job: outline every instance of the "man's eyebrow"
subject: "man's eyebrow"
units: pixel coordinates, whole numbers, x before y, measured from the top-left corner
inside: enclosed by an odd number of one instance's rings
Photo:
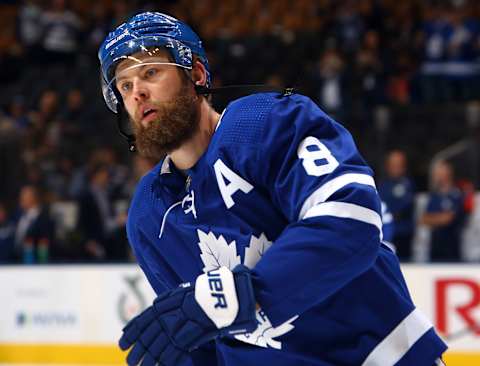
[[[119,73],[121,76],[116,77],[117,81],[127,77],[123,75],[121,75],[123,71],[128,70],[132,68],[138,68],[142,69],[147,66],[154,65],[161,65],[170,62],[167,60],[156,60],[155,58],[151,57],[145,59],[138,63],[134,63],[134,64],[127,67]]]
[[[127,79],[127,76],[121,76],[117,78],[115,78],[115,87],[119,88],[117,87],[119,87],[121,82],[125,79]]]
[[[145,65],[139,65],[135,67],[134,66],[136,65],[133,65],[126,68],[126,69],[119,73],[120,74],[119,76],[115,78],[115,82],[117,83],[124,79],[128,78],[128,76],[123,74],[123,71],[127,70],[131,68],[139,69],[143,69]]]

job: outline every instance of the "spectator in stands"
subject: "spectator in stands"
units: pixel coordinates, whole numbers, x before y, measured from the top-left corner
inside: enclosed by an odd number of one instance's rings
[[[109,181],[108,192],[112,200],[116,200],[120,199],[125,198],[122,194],[123,189],[128,179],[130,173],[126,165],[119,161],[118,156],[115,150],[112,147],[106,146],[98,149],[99,158],[99,162],[104,165],[108,167],[109,175]]]
[[[0,202],[0,263],[13,263],[15,259],[14,253],[15,241],[15,224],[9,215],[6,206]]]
[[[96,149],[89,153],[87,164],[79,165],[73,171],[69,189],[69,196],[74,199],[78,199],[88,190],[89,182],[89,173],[93,170],[96,165],[101,165],[102,161],[101,153],[102,149]]]
[[[88,176],[90,171],[95,170],[95,167],[101,165],[107,166],[110,173],[109,178],[110,182],[108,188],[108,195],[114,199],[125,198],[121,193],[123,190],[123,186],[127,181],[129,176],[129,172],[127,167],[124,163],[119,161],[118,157],[114,149],[109,146],[105,146],[95,149],[90,153],[87,164],[76,168],[72,174],[71,183],[69,190],[69,195],[74,198],[77,198],[88,190],[89,181]]]
[[[448,100],[457,101],[462,101],[476,97],[474,91],[476,90],[475,81],[478,77],[478,62],[477,62],[479,47],[480,25],[478,20],[471,17],[467,17],[464,8],[465,5],[453,7],[449,13],[449,22],[446,37],[447,57],[445,69],[446,82],[451,86],[446,90],[449,91]]]
[[[399,52],[396,57],[392,65],[392,68],[388,82],[387,90],[388,96],[390,101],[397,104],[406,105],[412,101],[412,83],[414,72],[413,63],[408,52]]]
[[[370,121],[372,118],[369,112],[376,106],[385,102],[385,88],[384,67],[380,53],[379,34],[374,31],[368,31],[365,35],[363,44],[356,54],[355,65],[353,73],[353,90],[355,99],[361,101],[361,105],[365,110],[366,121]]]
[[[76,52],[78,48],[78,43],[82,24],[80,19],[77,14],[70,10],[67,5],[66,0],[51,0],[51,7],[43,13],[41,19],[43,30],[42,46],[45,53],[44,62],[55,62],[72,64],[75,60]]]
[[[13,121],[6,115],[0,111],[0,135],[4,136],[9,136],[14,134],[18,131],[17,130],[13,124]]]
[[[90,17],[88,20],[88,24],[86,27],[87,34],[86,35],[86,50],[88,54],[92,57],[92,61],[96,61],[97,53],[98,48],[101,43],[108,32],[110,28],[112,23],[108,13],[106,4],[103,2],[95,2],[92,6]]]
[[[36,167],[43,178],[51,173],[56,164],[56,160],[59,155],[57,149],[58,145],[62,138],[60,126],[57,118],[58,114],[59,97],[57,92],[50,89],[45,89],[41,95],[39,100],[37,109],[28,114],[32,122],[27,129],[23,158],[25,164]]]
[[[447,11],[444,4],[436,3],[424,6],[424,18],[421,32],[419,33],[418,40],[420,47],[420,52],[422,53],[421,76],[421,84],[423,100],[428,103],[441,102],[445,100],[447,93],[447,86],[444,81],[445,77],[445,63],[447,55],[447,37],[449,25],[447,18]]]
[[[432,179],[433,191],[429,194],[426,212],[420,217],[420,223],[431,228],[431,238],[430,259],[433,261],[460,261],[460,255],[461,235],[465,222],[464,199],[462,192],[454,186],[454,173],[451,164],[445,161],[439,161],[434,164],[432,172]]]
[[[348,54],[355,52],[360,45],[365,27],[364,22],[358,11],[358,1],[348,0],[339,4],[335,20],[336,32],[336,37],[340,42],[341,47],[344,52]]]
[[[68,91],[66,98],[66,102],[63,108],[60,113],[59,119],[68,123],[72,125],[80,124],[83,118],[82,112],[85,107],[85,98],[83,92],[78,88],[73,88]]]
[[[48,190],[52,201],[63,200],[68,200],[73,198],[69,196],[71,183],[73,176],[73,162],[71,158],[64,154],[62,156],[58,156],[52,164],[54,164],[50,168],[50,170],[43,179],[43,183]]]
[[[26,108],[24,96],[18,95],[13,97],[10,105],[9,112],[9,116],[12,120],[13,124],[17,129],[22,130],[26,129],[31,123],[30,119],[27,112],[28,112]]]
[[[129,174],[129,179],[126,183],[123,190],[124,196],[129,198],[133,197],[134,192],[137,184],[141,178],[151,170],[159,162],[154,159],[148,158],[137,154],[132,158],[133,168],[133,174]]]
[[[412,252],[412,239],[414,231],[414,200],[415,190],[413,182],[407,175],[407,161],[405,153],[400,150],[393,150],[387,156],[385,164],[386,177],[379,185],[379,194],[388,207],[393,217],[394,226],[392,242],[395,245],[397,254],[400,260],[406,261],[411,260]]]
[[[20,210],[20,216],[17,222],[15,234],[16,257],[25,264],[40,263],[47,263],[49,254],[54,248],[54,224],[49,214],[48,207],[44,205],[41,193],[38,187],[31,185],[22,186],[19,199]]]
[[[34,149],[41,149],[43,145],[45,138],[51,130],[52,126],[56,120],[58,114],[59,96],[55,90],[49,89],[45,89],[40,96],[36,110],[29,114],[32,122],[31,127],[29,132],[33,140],[32,143]]]
[[[316,81],[317,96],[316,99],[321,107],[323,109],[338,119],[342,121],[344,116],[342,114],[345,110],[348,99],[345,94],[346,93],[344,68],[345,70],[345,63],[340,54],[334,49],[330,49],[323,53],[318,63],[318,70],[314,77]]]
[[[41,2],[37,0],[23,0],[18,12],[17,27],[17,35],[21,45],[23,46],[27,57],[33,62],[37,62],[40,55],[39,44],[42,33],[42,24],[41,20],[42,16],[42,10],[39,4]]]
[[[127,256],[127,244],[124,233],[125,229],[126,215],[125,213],[116,214],[115,210],[114,203],[111,199],[108,190],[111,181],[109,167],[104,164],[99,164],[92,167],[88,175],[89,184],[87,190],[83,192],[78,201],[79,210],[77,227],[83,238],[85,255],[89,259],[99,261],[119,261],[126,260]]]
[[[17,134],[22,132],[30,125],[30,121],[25,109],[25,105],[24,98],[20,96],[16,96],[12,98],[12,99],[4,115],[0,114],[0,129],[1,133],[8,133]]]
[[[63,151],[68,151],[69,155],[84,159],[84,154],[80,152],[84,146],[84,139],[89,138],[89,132],[91,133],[96,122],[92,112],[92,108],[85,101],[85,96],[81,89],[74,87],[67,92],[65,104],[59,113],[58,120],[60,124],[61,132],[61,136],[60,145]]]

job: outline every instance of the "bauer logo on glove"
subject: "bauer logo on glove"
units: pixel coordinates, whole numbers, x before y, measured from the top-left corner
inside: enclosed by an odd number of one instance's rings
[[[202,309],[212,321],[218,329],[226,327],[232,324],[237,316],[239,307],[235,287],[233,275],[226,267],[221,267],[198,277],[196,281],[195,290],[195,298]]]

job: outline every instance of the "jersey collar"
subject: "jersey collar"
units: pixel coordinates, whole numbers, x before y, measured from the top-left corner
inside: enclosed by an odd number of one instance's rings
[[[167,154],[163,161],[161,166],[160,173],[161,175],[169,173],[171,173],[170,163],[171,159]]]

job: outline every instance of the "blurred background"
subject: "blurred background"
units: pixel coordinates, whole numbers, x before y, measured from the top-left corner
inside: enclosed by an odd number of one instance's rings
[[[385,238],[395,247],[408,277],[419,281],[412,291],[445,337],[450,337],[458,354],[477,353],[476,361],[454,361],[455,365],[480,363],[480,273],[476,265],[480,260],[480,158],[480,1],[470,0],[171,0],[167,1],[77,0],[0,1],[0,264],[0,287],[12,295],[12,302],[42,291],[63,277],[63,271],[75,271],[73,282],[86,280],[77,272],[88,269],[93,279],[102,277],[99,267],[117,274],[105,287],[117,286],[115,310],[125,306],[124,291],[132,298],[131,314],[143,306],[132,278],[142,278],[133,265],[117,265],[133,261],[125,235],[126,210],[138,179],[157,163],[128,152],[127,145],[117,133],[115,118],[104,105],[99,83],[98,47],[108,32],[139,11],[162,11],[188,22],[204,40],[215,85],[262,83],[280,87],[293,86],[313,99],[352,133],[362,155],[375,172],[377,187],[384,203]],[[23,305],[11,306],[12,318],[4,317],[16,336],[0,331],[0,362],[18,363],[27,352],[17,345],[27,339],[32,354],[45,354],[45,348],[36,351],[37,337],[23,333],[26,324],[63,327],[68,316],[45,312],[30,316]],[[119,333],[112,330],[97,341],[104,344],[114,343]],[[220,112],[229,100],[224,96],[213,101]],[[29,272],[41,282],[33,291]],[[92,343],[80,334],[73,343]],[[80,327],[82,315],[76,315],[74,323]],[[118,318],[114,329],[120,329],[123,318]],[[64,296],[71,296],[67,282]],[[83,358],[83,364],[95,363]]]

